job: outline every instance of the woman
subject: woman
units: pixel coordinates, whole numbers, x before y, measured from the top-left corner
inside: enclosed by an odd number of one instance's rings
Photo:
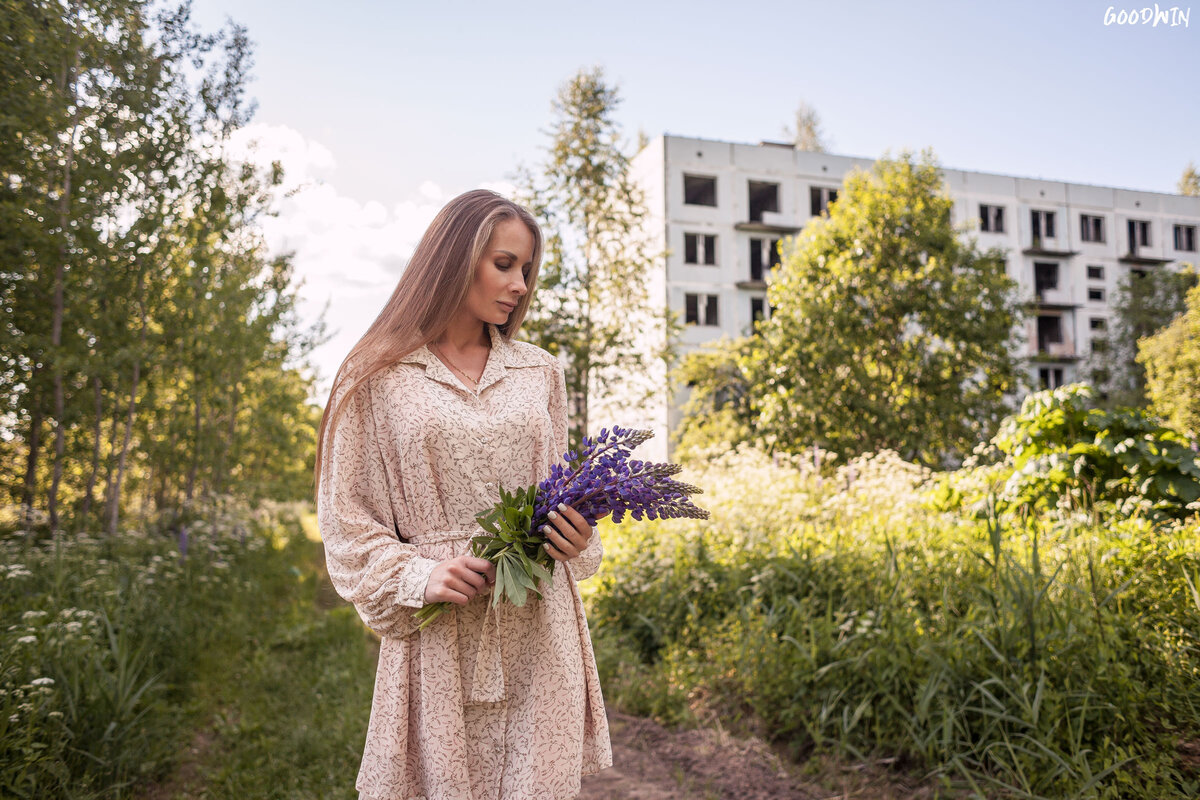
[[[594,574],[603,555],[600,539],[580,515],[564,505],[547,533],[549,554],[556,560],[552,584],[520,608],[504,601],[491,608],[494,566],[469,554],[469,538],[481,532],[474,517],[499,500],[499,488],[520,489],[542,480],[567,449],[567,401],[563,368],[557,359],[534,345],[512,340],[529,308],[542,254],[542,235],[530,212],[490,191],[476,190],[457,197],[441,210],[424,235],[385,308],[339,368],[319,432],[317,458],[318,518],[332,584],[382,638],[371,716],[356,788],[364,800],[554,799],[575,797],[582,777],[611,765],[610,741],[593,651],[576,582]],[[449,600],[452,608],[420,632],[411,614],[427,603]]]

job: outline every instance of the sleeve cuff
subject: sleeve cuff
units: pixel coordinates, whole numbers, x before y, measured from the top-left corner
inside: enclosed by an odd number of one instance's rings
[[[418,556],[413,556],[406,568],[397,591],[397,602],[404,607],[421,608],[426,605],[424,598],[425,591],[431,572],[440,561]]]

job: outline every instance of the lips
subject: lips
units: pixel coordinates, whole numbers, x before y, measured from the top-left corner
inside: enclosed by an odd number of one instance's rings
[[[516,306],[515,304],[508,303],[504,301],[497,301],[498,304],[505,308],[508,312],[512,312]]]

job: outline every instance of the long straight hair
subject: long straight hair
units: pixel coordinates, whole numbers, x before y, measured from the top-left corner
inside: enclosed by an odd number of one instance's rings
[[[531,269],[525,279],[527,290],[505,323],[497,327],[502,335],[509,339],[520,329],[533,297],[543,250],[543,238],[540,228],[528,210],[494,192],[482,189],[469,191],[454,198],[440,210],[420,240],[387,304],[339,366],[318,428],[314,481],[318,495],[325,442],[335,429],[347,401],[374,375],[388,368],[412,352],[436,340],[447,329],[451,318],[467,298],[477,265],[484,254],[499,221],[518,218],[529,228],[534,240]]]

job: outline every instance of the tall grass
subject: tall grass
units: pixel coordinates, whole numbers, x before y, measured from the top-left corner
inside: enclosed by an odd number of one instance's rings
[[[0,589],[0,797],[79,800],[127,797],[140,785],[171,770],[207,702],[195,694],[197,678],[221,654],[230,655],[261,631],[261,614],[295,591],[296,576],[276,551],[286,545],[285,530],[294,526],[286,507],[264,506],[254,513],[225,499],[212,499],[187,510],[187,557],[182,556],[177,538],[164,531],[127,531],[113,537],[23,529],[16,509],[7,509],[0,525],[1,585]]]
[[[605,527],[606,564],[586,591],[607,697],[627,710],[680,722],[717,716],[727,725],[739,722],[787,745],[798,758],[815,753],[896,759],[897,768],[941,778],[982,796],[1041,798],[1193,797],[1200,793],[1200,770],[1186,756],[1200,739],[1200,522],[1155,527],[1139,519],[1111,519],[1092,524],[1046,517],[1019,522],[988,513],[980,521],[934,512],[921,501],[928,473],[887,453],[857,460],[824,477],[803,462],[773,461],[752,451],[740,451],[693,473],[690,479],[710,492],[700,497],[713,519]]]

